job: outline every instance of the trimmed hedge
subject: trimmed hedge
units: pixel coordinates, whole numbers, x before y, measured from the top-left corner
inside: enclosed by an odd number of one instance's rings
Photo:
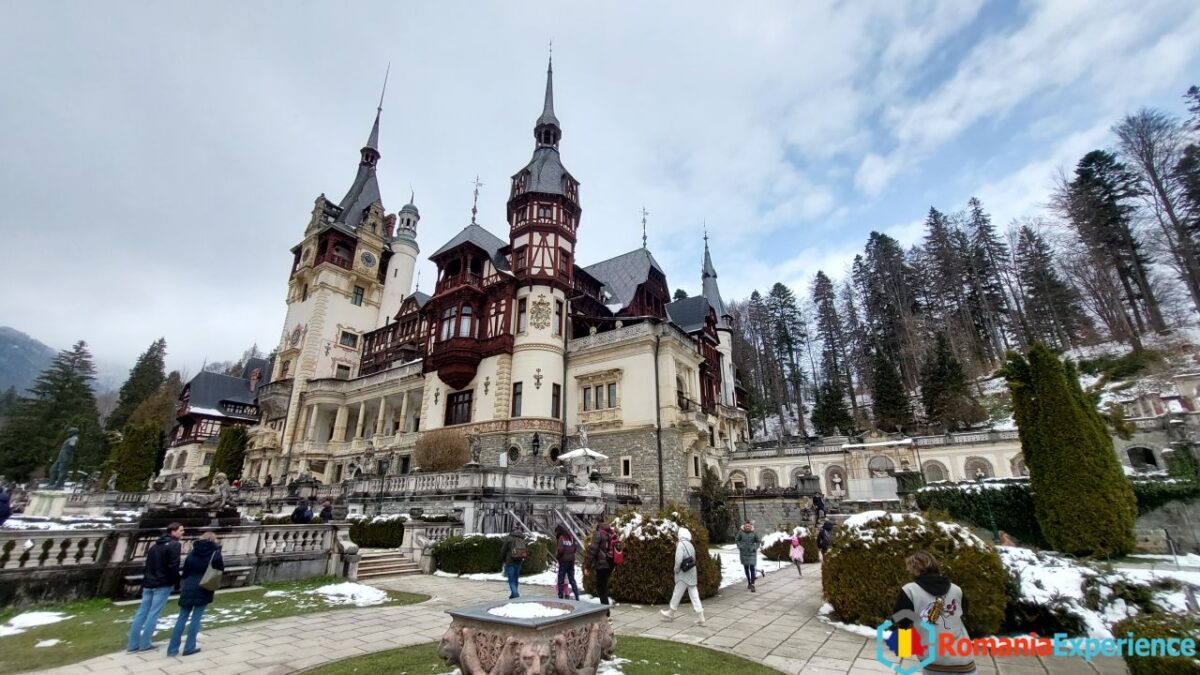
[[[790,554],[791,546],[790,539],[791,535],[784,532],[778,532],[784,538],[762,549],[762,555],[770,561],[791,562]],[[814,564],[820,562],[819,550],[814,533],[806,528],[797,528],[792,530],[793,534],[798,529],[805,531],[800,537],[801,546],[804,552],[804,564]]]
[[[955,484],[941,483],[923,488],[914,493],[919,507],[924,511],[945,511],[955,520],[962,521],[979,528],[991,529],[989,513],[994,516],[997,528],[1025,543],[1036,546],[1046,546],[1035,516],[1033,497],[1028,479],[989,480],[982,486],[973,482],[964,482]]]
[[[927,550],[938,560],[943,574],[961,587],[969,601],[970,611],[964,618],[971,635],[993,635],[1000,627],[1005,614],[1007,574],[996,551],[957,523],[930,522],[919,516],[890,514],[881,511],[855,516],[836,532],[822,567],[822,585],[825,598],[832,606],[839,620],[849,623],[875,626],[890,617],[895,598],[903,585],[912,581],[905,568],[905,558],[919,550]]]
[[[648,517],[639,512],[626,513],[615,517],[611,524],[624,546],[623,564],[617,567],[610,578],[609,596],[615,600],[643,604],[663,604],[668,602],[674,588],[674,566],[678,527],[685,527],[692,532],[692,542],[697,553],[698,586],[701,598],[713,597],[719,589],[721,578],[721,567],[718,556],[708,554],[709,542],[706,529],[694,513],[677,504],[668,504],[655,517]],[[595,576],[590,569],[584,573],[584,588],[587,593],[595,595]]]
[[[362,548],[397,548],[401,546],[403,541],[405,517],[384,516],[370,519],[356,519],[351,521],[349,533],[350,540]]]
[[[473,535],[465,537],[459,536],[446,538],[435,544],[432,550],[436,569],[447,573],[458,574],[495,573],[503,570],[501,553],[505,537]],[[519,571],[521,576],[537,574],[549,569],[554,558],[554,540],[541,536],[527,540],[529,555]]]
[[[1119,622],[1111,629],[1115,637],[1122,638],[1131,632],[1135,637],[1146,638],[1179,638],[1200,636],[1200,623],[1191,618],[1160,613],[1145,613]],[[1193,658],[1185,657],[1122,655],[1131,675],[1193,675],[1200,672],[1200,667]]]

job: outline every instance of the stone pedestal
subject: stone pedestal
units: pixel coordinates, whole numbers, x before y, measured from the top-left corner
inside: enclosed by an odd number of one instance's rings
[[[30,501],[25,511],[26,515],[51,518],[61,518],[71,493],[66,491],[48,490],[38,490],[31,492]]]
[[[606,606],[553,598],[523,598],[513,600],[501,600],[465,608],[447,611],[453,618],[439,646],[439,655],[449,664],[457,667],[466,675],[574,675],[580,673],[594,673],[602,659],[611,657],[614,644],[614,637]],[[558,616],[529,618],[498,616],[490,611],[508,605],[537,605],[557,611]]]

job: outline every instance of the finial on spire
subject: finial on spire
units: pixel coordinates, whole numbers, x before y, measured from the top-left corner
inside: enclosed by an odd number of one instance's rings
[[[643,249],[647,249],[647,217],[649,213],[643,205],[641,210],[642,220],[642,226],[643,234],[642,239],[643,245]]]
[[[370,149],[378,152],[378,143],[380,118],[382,110],[382,105],[386,91],[387,81],[390,74],[390,61],[386,70],[380,98],[377,108],[377,113],[366,145],[363,150]],[[370,163],[371,159],[364,154],[364,162]]]
[[[390,73],[390,60],[385,71],[385,77],[382,88],[379,103],[377,109],[378,112],[381,112],[387,84]]]
[[[543,111],[535,125],[535,134],[538,138],[539,144],[552,146],[556,147],[561,133],[558,128],[559,122],[555,115],[553,100],[552,50],[548,61],[547,76]],[[545,137],[538,132],[545,126],[553,127],[553,130],[543,130]]]
[[[707,233],[706,220],[702,220],[702,225],[704,234],[703,237],[705,248],[707,251],[708,243],[708,237]]]
[[[417,272],[414,292],[419,292],[420,286],[420,278],[421,270],[418,268]]]
[[[410,198],[409,203],[415,205],[415,191],[410,183]]]
[[[478,174],[474,181],[473,203],[471,211],[471,224],[476,224],[477,204],[479,193],[479,188],[483,186],[479,179]]]

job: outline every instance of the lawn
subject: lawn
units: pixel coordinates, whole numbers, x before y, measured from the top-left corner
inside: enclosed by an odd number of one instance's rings
[[[600,670],[601,674],[646,675],[658,675],[662,673],[686,673],[690,675],[776,675],[777,671],[757,663],[732,655],[697,646],[646,638],[617,636],[614,662]],[[426,644],[389,650],[344,660],[305,672],[309,675],[351,675],[373,673],[387,673],[395,675],[442,675],[451,670],[437,655],[437,643]]]
[[[0,637],[0,673],[13,673],[65,665],[124,649],[131,619],[138,605],[117,606],[107,599],[94,599],[77,603],[0,611],[0,633],[12,617],[31,611],[62,613],[69,618],[53,623],[29,628],[19,634]],[[228,625],[323,611],[356,607],[354,603],[338,604],[337,600],[311,591],[323,586],[342,583],[345,579],[322,577],[300,581],[264,584],[261,589],[219,593],[204,614],[202,631]],[[175,598],[171,598],[161,616],[155,640],[165,645],[179,609]],[[378,598],[370,606],[404,605],[424,601],[428,596],[387,590],[386,596]]]

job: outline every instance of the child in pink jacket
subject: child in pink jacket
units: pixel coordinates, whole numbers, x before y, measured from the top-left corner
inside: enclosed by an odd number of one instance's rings
[[[802,571],[801,567],[804,560],[804,551],[798,534],[794,534],[791,540],[791,546],[789,556],[797,568],[799,574],[802,576]]]

